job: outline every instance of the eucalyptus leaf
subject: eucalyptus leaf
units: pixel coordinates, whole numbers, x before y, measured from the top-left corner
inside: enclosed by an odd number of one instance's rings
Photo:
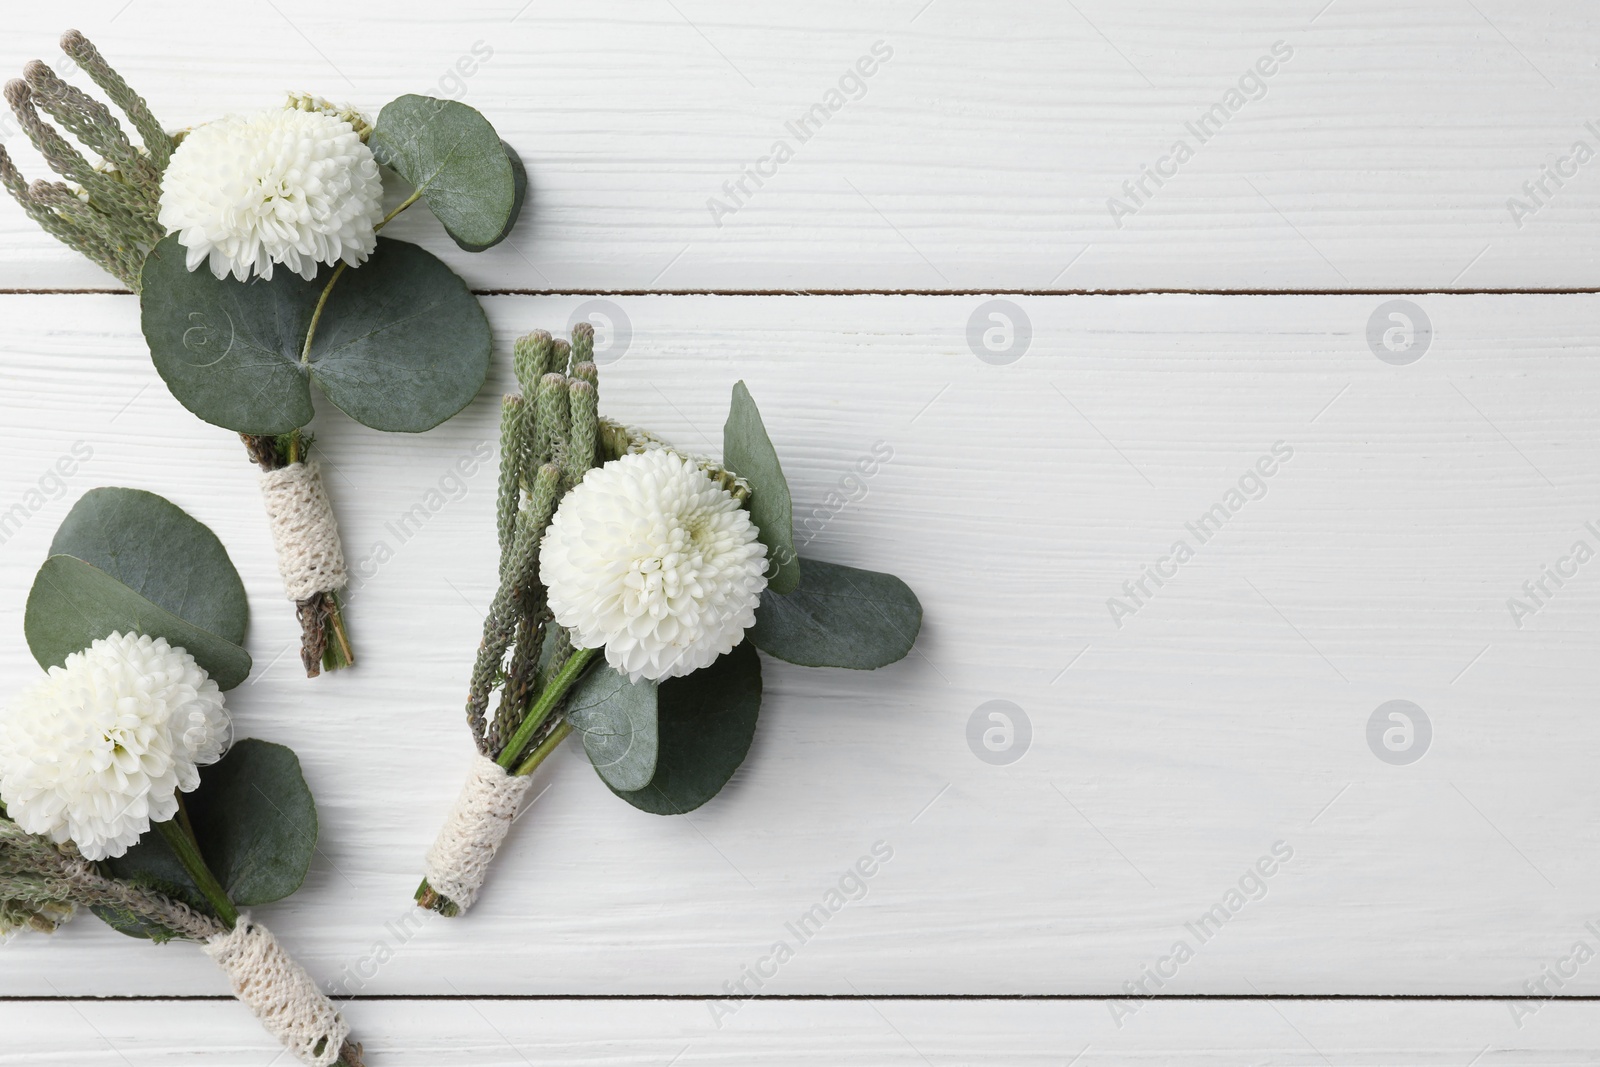
[[[294,751],[284,746],[256,739],[238,741],[221,762],[202,771],[202,781],[189,803],[189,813],[201,852],[236,906],[247,907],[270,903],[290,896],[302,886],[316,850],[319,828],[315,804]]]
[[[476,245],[462,242],[460,238],[452,237],[463,250],[473,253],[482,252],[505,240],[509,235],[519,219],[525,203],[528,187],[526,168],[519,155],[511,145],[502,141],[502,146],[512,167],[514,186],[514,197],[512,210],[502,231],[491,241],[487,244]]]
[[[104,906],[93,906],[90,911],[113,929],[128,936],[153,941],[159,943],[182,939],[183,935],[158,924],[147,922],[132,914],[115,910]]]
[[[37,574],[26,605],[24,621],[25,638],[36,660],[45,668],[63,664],[67,656],[114,632],[132,632],[166,639],[172,646],[184,648],[224,691],[235,687],[248,676],[252,661],[244,649],[222,637],[189,622],[145,598],[103,570],[72,556],[56,555],[47,559]]]
[[[440,424],[466,406],[480,390],[488,370],[491,337],[486,315],[464,282],[434,255],[410,243],[379,237],[376,251],[362,267],[345,270],[330,290],[308,352],[305,338],[333,268],[325,268],[309,283],[281,266],[270,280],[217,279],[206,269],[187,271],[184,249],[174,234],[162,240],[144,261],[141,297],[141,324],[156,367],[178,401],[202,419],[240,433],[260,435],[287,433],[308,423],[313,415],[311,384],[314,380],[328,398],[357,421],[380,430],[419,432]]]
[[[244,586],[222,543],[210,529],[160,495],[129,488],[102,487],[89,491],[74,506],[56,532],[49,554],[72,556],[104,571],[153,603],[237,646],[244,642],[248,619],[248,604]]]
[[[769,587],[779,593],[791,592],[800,582],[801,570],[793,539],[792,498],[778,458],[757,408],[744,382],[734,385],[728,418],[725,424],[723,457],[725,465],[751,484],[750,515],[768,552]]]
[[[763,592],[755,623],[746,636],[760,649],[780,659],[803,666],[873,669],[893,663],[909,653],[921,628],[922,610],[917,597],[903,581],[893,575],[807,559],[799,587],[787,595],[774,593],[770,587]]]
[[[141,326],[157,370],[176,399],[203,420],[245,434],[285,434],[310,422],[313,412],[309,377],[299,359],[326,270],[312,283],[285,269],[278,269],[271,280],[257,278],[247,282],[216,278],[207,267],[191,272],[186,267],[185,251],[176,234],[164,238],[146,257],[141,273]]]
[[[658,686],[647,679],[636,683],[602,663],[586,673],[569,694],[566,707],[567,719],[581,736],[587,754],[602,779],[616,790],[636,790],[646,787],[655,775],[658,741],[657,704]]]
[[[250,907],[282,900],[301,888],[316,849],[318,824],[314,801],[301,773],[299,761],[290,748],[248,738],[237,743],[218,764],[201,770],[201,785],[184,800],[201,854],[235,906]],[[208,913],[209,907],[159,833],[148,832],[121,857],[103,861],[107,874],[155,889]],[[114,921],[114,916],[101,915],[110,925],[131,936],[151,936],[143,925]]]
[[[474,108],[460,102],[409,94],[388,103],[379,114],[369,144],[378,162],[394,170],[417,190],[457,245],[469,251],[481,251],[503,240],[516,221],[526,187],[525,171],[520,186],[516,176],[522,165],[506,147],[486,118]]]
[[[433,428],[465,408],[480,391],[488,373],[493,338],[485,311],[464,281],[435,256],[414,244],[380,238],[377,252],[362,268],[348,272],[335,286],[314,339],[311,355],[311,375],[330,400],[358,422],[383,431],[421,432]]]
[[[657,691],[659,739],[655,773],[647,786],[634,791],[612,790],[639,809],[659,815],[682,814],[701,806],[718,793],[745,759],[756,727],[762,692],[760,660],[755,649],[747,640],[699,671],[660,683]]]

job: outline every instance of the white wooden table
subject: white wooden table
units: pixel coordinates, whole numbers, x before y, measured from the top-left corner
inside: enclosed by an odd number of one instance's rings
[[[458,96],[486,113],[529,165],[531,204],[512,240],[480,257],[457,252],[426,217],[394,228],[440,253],[480,291],[501,340],[601,310],[632,328],[625,352],[605,369],[604,410],[700,449],[714,447],[732,381],[747,379],[779,444],[815,557],[899,572],[922,595],[927,624],[911,659],[869,676],[766,664],[767,696],[752,755],[723,796],[690,816],[664,821],[614,801],[575,751],[554,759],[470,919],[417,921],[409,902],[424,851],[470,758],[460,699],[492,577],[492,475],[478,474],[403,541],[391,527],[494,429],[507,361],[467,413],[418,438],[375,434],[324,406],[316,425],[352,562],[372,561],[349,608],[360,668],[311,683],[299,677],[253,479],[235,437],[191,418],[165,391],[143,351],[134,299],[0,202],[0,512],[21,501],[27,516],[0,543],[0,689],[14,692],[36,673],[21,637],[23,598],[58,521],[83,490],[112,483],[160,491],[218,530],[252,595],[254,679],[229,697],[240,731],[292,744],[319,799],[323,840],[306,890],[261,914],[345,1006],[373,1064],[1566,1064],[1600,1060],[1600,859],[1596,643],[1600,562],[1576,562],[1575,542],[1600,550],[1600,163],[1572,152],[1600,152],[1600,25],[1580,0],[1301,0],[1293,4],[817,0],[806,5],[697,0],[195,3],[83,0],[8,12],[0,70],[54,55],[60,30],[82,28],[173,127],[269,104],[293,87],[375,108],[403,91]],[[196,952],[137,944],[87,920],[0,952],[0,1064],[269,1064],[278,1052]],[[875,844],[893,858],[746,1003],[726,993]],[[93,455],[63,486],[46,472],[78,443]],[[874,449],[893,454],[862,487],[841,480]],[[1382,740],[1397,699],[1414,727]],[[13,124],[4,145],[39,170]]]

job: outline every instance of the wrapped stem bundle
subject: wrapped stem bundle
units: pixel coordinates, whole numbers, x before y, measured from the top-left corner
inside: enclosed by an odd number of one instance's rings
[[[105,269],[140,296],[141,326],[156,368],[176,399],[201,419],[238,433],[262,470],[261,487],[286,592],[302,622],[302,661],[308,676],[350,665],[354,660],[339,597],[347,581],[337,526],[305,429],[314,416],[313,386],[354,419],[379,430],[422,433],[458,413],[485,381],[491,344],[487,318],[469,288],[443,261],[417,246],[378,235],[390,220],[419,202],[428,203],[459,248],[478,253],[506,238],[520,213],[528,185],[520,159],[479,112],[459,102],[407,95],[390,102],[372,123],[360,112],[302,92],[256,115],[227,116],[172,135],[83,35],[69,30],[61,46],[133,127],[130,134],[108,105],[35,60],[4,91],[21,127],[61,181],[28,183],[0,147],[0,183],[41,228]],[[382,167],[408,182],[408,197],[385,214]]]
[[[137,294],[146,257],[167,234],[160,220],[163,176],[183,138],[166,132],[147,104],[107,62],[95,46],[77,30],[69,30],[60,41],[63,51],[125,115],[142,143],[136,143],[106,104],[62,79],[42,61],[32,61],[4,88],[7,102],[35,148],[64,182],[26,181],[0,145],[0,180],[20,206],[48,233],[96,263]],[[289,598],[295,601],[303,630],[302,660],[309,677],[353,662],[337,594],[347,580],[331,509],[315,467],[301,465],[316,491],[298,494],[274,511],[272,494],[264,480],[277,471],[294,468],[303,449],[299,429],[280,438],[243,435],[248,455],[263,468],[263,490]],[[330,531],[336,565],[309,590],[291,548],[285,550],[286,530],[296,528]],[[92,161],[45,118],[46,114],[100,159]],[[291,97],[291,105],[306,106],[304,97]],[[330,533],[324,532],[319,542],[327,545]]]
[[[304,457],[310,443],[298,430],[284,436],[241,435],[250,458],[261,468],[260,486],[287,598],[294,602],[302,629],[301,660],[308,677],[315,677],[323,670],[336,670],[353,664],[354,656],[345,627],[339,593],[349,582],[338,528],[319,465]]]
[[[427,876],[416,896],[421,905],[451,916],[472,905],[529,783],[531,773],[570,730],[559,713],[559,700],[593,655],[575,652],[564,630],[554,626],[538,576],[538,548],[562,495],[579,482],[600,457],[601,428],[598,413],[598,371],[592,360],[593,328],[582,323],[574,329],[571,344],[540,330],[516,341],[513,365],[521,393],[503,397],[500,425],[501,464],[497,501],[497,531],[500,554],[499,585],[489,608],[469,684],[465,713],[477,750],[469,778],[427,860]],[[496,688],[501,694],[491,720],[489,709]]]
[[[569,736],[579,734],[593,767],[611,790],[634,806],[659,815],[682,814],[714,797],[742,762],[753,734],[761,697],[761,665],[752,645],[798,664],[872,669],[906,656],[920,627],[921,610],[913,593],[891,575],[808,561],[804,586],[794,550],[790,494],[759,414],[742,381],[734,390],[721,461],[677,452],[655,435],[599,417],[592,327],[579,323],[569,345],[538,331],[517,341],[514,362],[521,393],[504,397],[501,413],[501,469],[496,519],[500,554],[499,580],[470,677],[465,713],[476,745],[472,769],[430,852],[416,902],[445,915],[459,915],[475,902],[538,766]]]
[[[193,941],[227,974],[234,996],[252,1010],[264,1027],[303,1063],[317,1067],[362,1067],[361,1049],[349,1040],[350,1028],[336,1008],[263,925],[229,907],[226,921],[148,887],[106,875],[100,868],[84,859],[70,843],[58,846],[41,836],[27,834],[8,818],[0,817],[0,932],[22,929],[51,934],[78,909],[90,909],[125,928],[141,928],[157,939]]]
[[[292,750],[252,738],[234,743],[225,694],[248,678],[252,661],[242,645],[249,617],[243,585],[225,549],[209,529],[160,496],[132,489],[99,488],[79,499],[58,530],[28,598],[24,629],[30,650],[47,673],[37,683],[14,696],[0,712],[0,928],[52,932],[77,909],[86,909],[124,935],[152,941],[193,941],[227,973],[233,993],[302,1063],[358,1067],[361,1058],[338,1011],[264,927],[241,909],[276,902],[300,889],[313,858],[318,828],[315,804]]]

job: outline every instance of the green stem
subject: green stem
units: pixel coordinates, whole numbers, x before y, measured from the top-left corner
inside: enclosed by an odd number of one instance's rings
[[[419,189],[385,216],[375,227],[375,232],[382,229],[385,225],[418,201],[422,195],[422,191]]]
[[[574,729],[570,722],[564,721],[542,742],[514,772],[514,776],[525,776],[531,774],[543,761]]]
[[[599,653],[601,648],[576,650],[540,693],[535,703],[502,750],[496,762],[509,771],[515,764],[522,750],[528,743],[535,731],[550,714]],[[516,773],[526,773],[519,768]]]
[[[332,639],[327,642],[323,662],[324,670],[333,671],[354,665],[354,655],[349,640],[342,614],[342,608],[337,592],[327,593],[329,604],[328,624],[332,632]]]
[[[185,826],[186,815],[181,823],[178,818],[154,825],[185,869],[198,889],[211,905],[217,916],[230,929],[236,925],[240,915],[223,888],[207,865],[192,834]]]
[[[309,364],[309,355],[318,324],[335,283],[341,277],[347,266],[346,262],[341,261],[336,267],[320,295],[310,322],[303,346],[301,358],[302,365]]]
[[[179,826],[188,839],[197,844],[198,839],[193,827],[182,793],[175,793],[178,806],[178,810],[175,818]]]
[[[346,261],[341,261],[336,267],[320,294],[311,319],[302,349],[301,362],[303,366],[309,363],[309,356],[316,331],[325,307],[336,282],[343,274],[347,266]],[[375,227],[375,232],[382,229],[385,225],[418,201],[422,194],[419,189],[384,217]]]

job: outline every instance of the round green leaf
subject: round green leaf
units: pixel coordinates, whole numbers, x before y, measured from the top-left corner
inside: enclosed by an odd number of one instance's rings
[[[48,558],[38,572],[28,598],[24,620],[25,637],[36,660],[45,668],[62,665],[67,656],[114,632],[133,632],[166,639],[171,645],[184,648],[224,691],[235,687],[247,677],[251,668],[251,657],[239,646],[178,616],[151,601],[99,568],[71,556],[58,555]]]
[[[654,776],[644,788],[632,791],[612,790],[639,809],[659,815],[683,814],[706,803],[725,785],[747,754],[757,722],[762,690],[759,654],[745,641],[704,669],[661,683],[657,690],[659,742]]]
[[[582,738],[586,752],[601,778],[616,790],[645,789],[655,774],[658,745],[657,684],[646,679],[636,683],[602,663],[586,673],[569,694],[566,710],[567,719]]]
[[[395,99],[381,110],[369,142],[375,158],[414,186],[458,245],[470,251],[479,251],[501,241],[515,222],[525,184],[518,190],[516,167],[492,125],[476,109],[459,102],[409,94]]]
[[[789,593],[800,583],[801,570],[793,539],[792,500],[780,463],[757,408],[744,382],[740,381],[734,386],[729,413],[724,430],[724,464],[751,484],[750,515],[768,552],[769,588],[779,593]]]
[[[210,529],[161,496],[136,489],[105,487],[91,490],[76,503],[56,532],[49,554],[73,556],[114,577],[150,601],[194,625],[237,645],[243,644],[248,620],[248,605],[244,586],[222,543]]]
[[[377,252],[362,268],[346,272],[335,286],[314,339],[311,355],[311,375],[331,401],[359,422],[381,431],[421,432],[435,427],[466,407],[481,389],[488,373],[492,341],[487,315],[464,281],[429,252],[413,244],[380,238]]]
[[[142,273],[141,312],[143,330],[157,370],[180,403],[206,421],[244,434],[283,434],[305,425],[312,418],[311,381],[352,418],[376,429],[419,432],[438,425],[468,405],[487,375],[491,340],[487,317],[465,283],[438,258],[413,244],[379,237],[377,250],[362,267],[344,271],[331,290],[305,363],[301,357],[315,309],[333,269],[325,267],[311,283],[282,268],[269,280],[216,279],[206,268],[188,272],[183,248],[174,234],[161,241],[146,259]]]
[[[141,323],[156,369],[178,401],[205,421],[245,434],[282,434],[308,424],[313,414],[309,381],[299,357],[326,271],[310,283],[285,269],[276,270],[271,281],[257,278],[247,282],[216,278],[206,265],[191,273],[185,266],[185,250],[174,233],[160,242],[147,256],[141,272]]]
[[[318,824],[314,801],[301,773],[299,761],[290,748],[248,738],[237,743],[217,765],[203,769],[201,785],[184,801],[202,855],[235,906],[247,907],[271,903],[291,895],[302,886],[317,846]],[[104,868],[112,876],[154,888],[209,913],[205,901],[159,833],[148,833],[121,857],[105,861]],[[116,928],[133,936],[150,936],[146,928],[101,915]]]
[[[514,186],[514,196],[513,207],[503,230],[488,244],[469,244],[452,235],[458,246],[466,251],[474,253],[482,252],[506,239],[516,224],[525,203],[528,185],[526,170],[519,154],[507,143],[502,141],[502,146],[512,167]]]
[[[189,803],[189,813],[202,854],[235,904],[246,907],[269,903],[288,897],[302,886],[316,850],[319,828],[315,804],[295,753],[285,746],[248,738],[235,744],[222,761],[202,772],[202,781]]]
[[[909,653],[920,629],[922,610],[918,599],[905,583],[893,575],[807,559],[799,588],[785,596],[766,589],[748,637],[758,648],[778,658],[803,666],[873,669],[895,662]]]

